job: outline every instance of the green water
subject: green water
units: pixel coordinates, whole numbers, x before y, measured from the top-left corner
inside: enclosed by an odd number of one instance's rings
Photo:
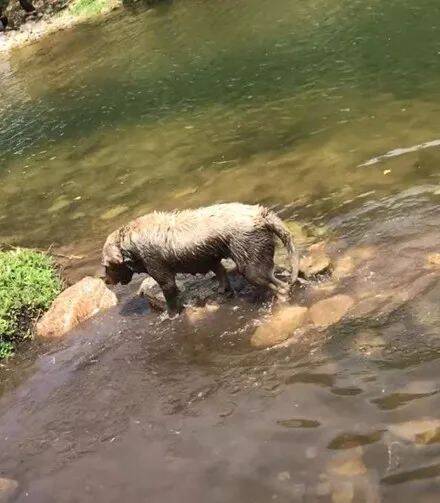
[[[3,98],[0,107],[0,240],[16,244],[46,246],[52,243],[96,252],[107,232],[128,219],[158,207],[165,209],[233,200],[289,205],[294,216],[310,218],[356,196],[371,191],[387,193],[428,180],[438,184],[439,147],[364,168],[357,165],[388,151],[437,139],[440,102],[440,7],[436,2],[315,0],[311,2],[255,0],[247,3],[182,1],[153,10],[118,13],[99,24],[92,24],[52,36],[43,42],[3,57],[0,81]],[[310,203],[316,207],[312,212],[304,210]]]

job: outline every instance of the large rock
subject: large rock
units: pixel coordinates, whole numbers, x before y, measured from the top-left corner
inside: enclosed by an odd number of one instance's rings
[[[307,308],[298,306],[285,306],[271,316],[269,320],[257,328],[251,339],[251,344],[253,347],[260,348],[271,347],[284,341],[290,337],[297,328],[301,327],[306,318]]]
[[[62,336],[80,323],[101,311],[117,304],[117,299],[114,293],[109,290],[101,279],[89,277],[87,277],[62,292],[55,300],[48,311],[37,324],[36,330],[37,336],[45,338],[57,338]]]
[[[299,266],[299,270],[306,279],[309,279],[317,275],[322,274],[329,271],[331,267],[330,259],[326,251],[326,246],[324,242],[320,242],[310,246],[307,255],[300,260]]]
[[[309,311],[309,318],[316,327],[324,328],[334,324],[341,320],[348,311],[353,306],[354,302],[352,298],[346,295],[335,295],[335,296],[319,301],[312,306]]]

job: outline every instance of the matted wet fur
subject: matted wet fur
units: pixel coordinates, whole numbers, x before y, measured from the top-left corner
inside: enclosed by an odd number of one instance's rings
[[[130,282],[134,273],[147,273],[160,285],[166,299],[169,313],[173,314],[181,310],[175,279],[176,273],[205,273],[213,271],[218,279],[221,293],[231,291],[229,281],[221,260],[227,258],[233,259],[240,273],[252,284],[272,289],[279,297],[287,294],[289,286],[274,276],[274,264],[275,236],[279,238],[287,249],[291,266],[291,280],[292,284],[296,281],[298,273],[298,257],[294,247],[291,235],[282,222],[273,212],[259,205],[246,205],[238,203],[227,203],[197,209],[171,212],[154,212],[138,218],[110,234],[105,243],[103,250],[103,262],[107,284],[126,283]]]

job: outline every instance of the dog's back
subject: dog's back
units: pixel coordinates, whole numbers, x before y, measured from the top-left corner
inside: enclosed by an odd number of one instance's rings
[[[121,229],[122,241],[133,243],[139,250],[148,248],[150,253],[154,250],[160,251],[161,255],[168,258],[173,258],[181,253],[198,253],[208,246],[213,248],[227,244],[232,236],[242,233],[249,233],[259,225],[264,225],[262,213],[265,208],[237,203],[219,204],[193,210],[185,210],[173,212],[154,212],[140,217]]]

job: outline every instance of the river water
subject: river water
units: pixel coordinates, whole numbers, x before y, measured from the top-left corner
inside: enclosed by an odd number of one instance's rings
[[[122,222],[151,210],[189,207],[221,201],[261,202],[278,210],[282,216],[322,231],[342,247],[375,246],[376,260],[343,287],[350,296],[372,287],[398,292],[426,274],[426,255],[440,250],[440,5],[432,0],[409,0],[209,1],[181,0],[148,10],[139,6],[59,34],[10,54],[0,61],[0,241],[16,245],[50,247],[85,258],[72,264],[73,275],[95,270],[104,237]],[[83,327],[60,345],[38,348],[43,357],[25,356],[9,364],[0,409],[0,476],[16,479],[20,487],[10,501],[57,502],[94,501],[214,502],[323,501],[437,501],[440,489],[439,354],[439,280],[435,280],[389,316],[368,316],[333,327],[316,340],[270,351],[255,351],[248,344],[260,307],[233,300],[196,328],[184,319],[164,323],[133,299],[134,289],[120,290],[121,305]]]

